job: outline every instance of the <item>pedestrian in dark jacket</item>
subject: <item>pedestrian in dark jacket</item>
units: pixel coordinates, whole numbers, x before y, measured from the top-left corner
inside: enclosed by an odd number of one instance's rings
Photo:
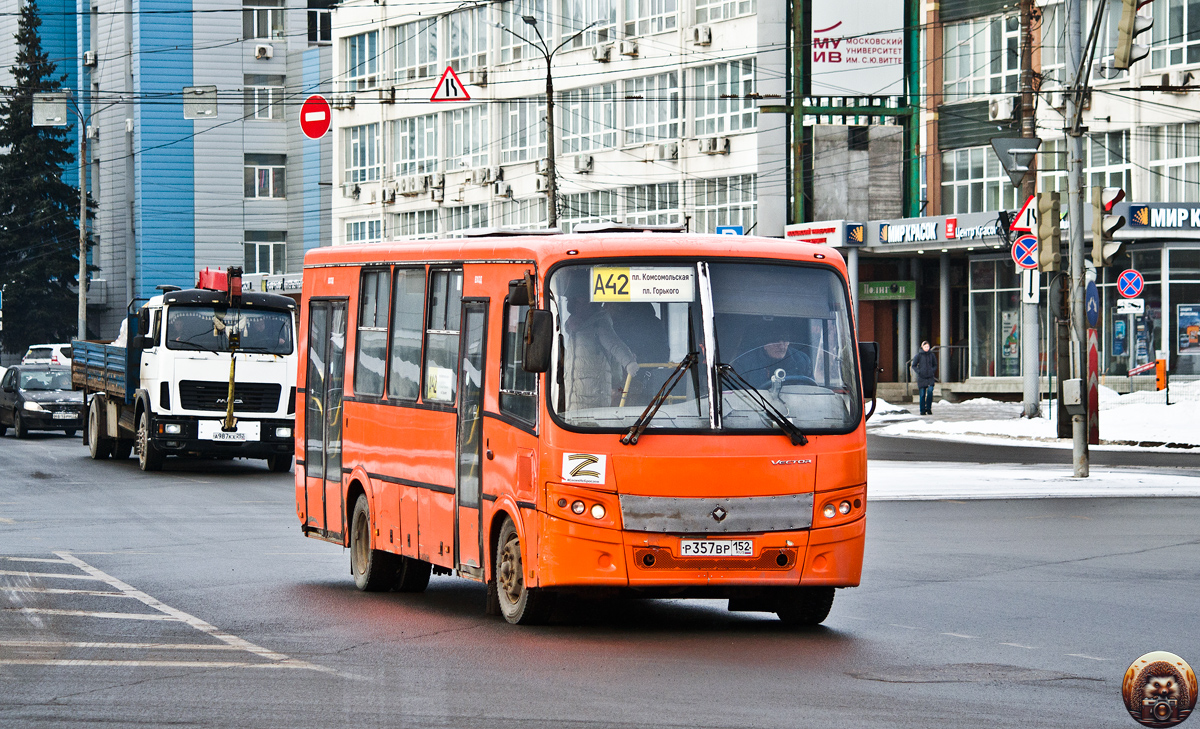
[[[931,415],[933,388],[936,379],[938,368],[937,356],[931,349],[928,341],[922,341],[921,350],[910,362],[910,366],[916,374],[920,395],[920,415]]]

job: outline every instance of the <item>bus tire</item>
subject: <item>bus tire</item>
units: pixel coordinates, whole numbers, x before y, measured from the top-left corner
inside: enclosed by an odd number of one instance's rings
[[[426,561],[408,557],[399,557],[399,567],[397,573],[397,577],[394,589],[399,592],[412,593],[421,593],[425,591],[430,580],[432,564]]]
[[[506,517],[500,530],[495,559],[496,590],[501,614],[509,624],[530,625],[543,624],[548,621],[554,604],[554,593],[540,589],[527,587],[524,578],[524,569],[521,544],[513,521]]]
[[[283,473],[291,471],[292,467],[293,454],[279,454],[268,456],[266,460],[269,470],[274,473]]]
[[[350,541],[351,573],[358,589],[368,592],[388,591],[396,585],[399,565],[397,555],[373,549],[371,545],[371,522],[368,503],[366,496],[360,496],[356,502],[351,522]]]
[[[107,459],[112,453],[113,439],[100,435],[100,418],[104,416],[100,411],[102,405],[100,397],[93,397],[88,409],[87,438],[90,456],[95,460]]]
[[[164,457],[153,444],[150,433],[150,417],[147,411],[143,410],[139,416],[138,421],[137,439],[136,448],[138,456],[138,463],[140,470],[147,472],[158,471],[162,470]]]
[[[787,590],[777,598],[775,611],[781,621],[786,625],[794,627],[810,627],[818,625],[826,619],[834,602],[835,587],[800,587]]]
[[[113,439],[112,445],[112,458],[118,460],[124,460],[128,459],[134,448],[134,439]]]

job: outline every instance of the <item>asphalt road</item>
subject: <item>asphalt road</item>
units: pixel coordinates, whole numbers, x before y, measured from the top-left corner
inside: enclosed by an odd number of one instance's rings
[[[926,438],[887,436],[874,434],[868,431],[868,457],[873,460],[964,462],[975,463],[1072,464],[1072,451],[1070,447],[1060,448],[1041,446],[996,445],[943,441]],[[1182,450],[1175,452],[1156,450],[1123,450],[1089,449],[1090,464],[1098,466],[1155,467],[1160,468],[1200,468],[1200,449]]]
[[[864,585],[840,592],[826,627],[790,632],[766,614],[728,613],[721,602],[566,601],[549,627],[519,628],[483,614],[483,588],[465,580],[436,577],[425,595],[367,594],[354,591],[344,550],[299,536],[290,476],[269,474],[261,461],[169,463],[164,474],[142,475],[133,462],[91,462],[78,438],[48,435],[0,444],[0,726],[152,726],[253,727],[350,726],[506,728],[675,727],[1136,727],[1120,705],[1120,680],[1130,661],[1148,650],[1169,649],[1200,665],[1197,625],[1200,500],[1175,499],[882,502],[871,504]]]

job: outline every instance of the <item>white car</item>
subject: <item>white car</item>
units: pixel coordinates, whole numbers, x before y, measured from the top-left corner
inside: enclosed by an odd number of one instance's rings
[[[72,346],[68,344],[41,344],[31,345],[22,359],[21,364],[44,364],[66,366],[70,366],[72,357]]]

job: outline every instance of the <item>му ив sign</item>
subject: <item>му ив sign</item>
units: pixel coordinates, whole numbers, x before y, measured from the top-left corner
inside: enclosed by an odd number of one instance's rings
[[[853,2],[821,2],[812,4],[812,54],[811,93],[815,96],[879,96],[903,94],[904,42],[904,3],[893,0],[857,0]]]

